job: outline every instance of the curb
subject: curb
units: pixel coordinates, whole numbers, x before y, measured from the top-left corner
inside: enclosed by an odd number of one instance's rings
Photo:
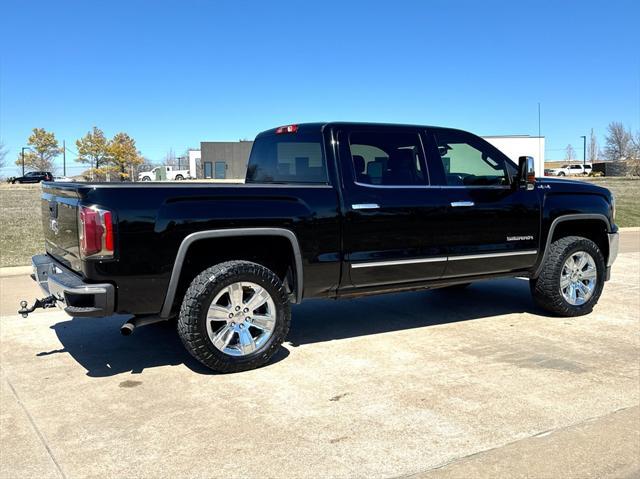
[[[21,276],[31,274],[33,270],[32,266],[28,265],[30,266],[26,266],[4,267],[0,268],[0,277],[4,277]]]

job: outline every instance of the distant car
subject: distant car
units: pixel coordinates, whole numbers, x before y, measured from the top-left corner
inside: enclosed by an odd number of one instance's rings
[[[75,181],[71,178],[64,176],[60,176],[62,177],[54,177],[53,181],[60,182],[71,182]]]
[[[27,172],[24,176],[11,178],[9,182],[13,184],[18,183],[39,183],[43,181],[53,181],[53,176],[51,172],[39,171],[34,171],[32,172]]]
[[[575,164],[571,165],[564,165],[559,168],[545,169],[545,176],[567,176],[588,175],[592,170],[592,164],[586,164],[584,165],[580,164]]]
[[[151,169],[153,170],[140,172],[139,171],[138,178],[139,181],[149,181],[156,180],[158,169],[164,168],[166,172],[166,180],[181,180],[190,179],[191,177],[189,170],[174,170],[172,166],[161,166]]]

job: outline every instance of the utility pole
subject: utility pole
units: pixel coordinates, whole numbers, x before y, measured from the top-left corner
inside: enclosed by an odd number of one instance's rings
[[[538,104],[538,141],[539,157],[538,161],[542,166],[543,169],[545,160],[543,157],[541,149],[541,106],[539,101]]]
[[[67,177],[66,176],[66,147],[65,140],[63,140],[63,176]]]
[[[580,137],[583,139],[583,170],[584,172],[584,167],[586,164],[586,135],[585,137],[584,135]]]

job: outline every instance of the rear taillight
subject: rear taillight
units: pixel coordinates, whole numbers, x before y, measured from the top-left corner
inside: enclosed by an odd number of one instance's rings
[[[103,209],[81,206],[79,212],[79,229],[80,253],[83,258],[113,258],[114,249],[113,216],[111,212]]]
[[[298,130],[298,125],[292,124],[294,125],[292,125],[283,126],[276,128],[275,134],[296,133]]]

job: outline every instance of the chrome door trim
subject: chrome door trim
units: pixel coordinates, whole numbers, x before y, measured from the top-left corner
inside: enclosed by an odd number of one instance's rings
[[[355,210],[377,209],[379,209],[381,205],[374,203],[365,203],[361,204],[352,204],[352,209]]]
[[[352,263],[351,267],[355,269],[362,268],[385,266],[393,266],[400,265],[415,264],[437,262],[443,262],[447,260],[447,257],[432,257],[428,258],[423,258],[403,260],[398,260],[382,261],[374,262]]]
[[[456,201],[450,203],[451,207],[471,207],[475,205],[476,204],[472,201]]]
[[[357,263],[351,263],[351,267],[355,269],[362,268],[404,265],[426,263],[449,261],[469,260],[489,258],[506,257],[524,255],[531,255],[538,254],[538,250],[526,250],[524,251],[514,251],[495,253],[478,254],[454,256],[433,257],[402,260],[395,260]]]
[[[497,253],[475,254],[470,255],[450,256],[448,258],[449,261],[468,260],[489,258],[506,257],[524,255],[533,255],[538,253],[538,250],[524,250],[522,251],[514,251]]]

